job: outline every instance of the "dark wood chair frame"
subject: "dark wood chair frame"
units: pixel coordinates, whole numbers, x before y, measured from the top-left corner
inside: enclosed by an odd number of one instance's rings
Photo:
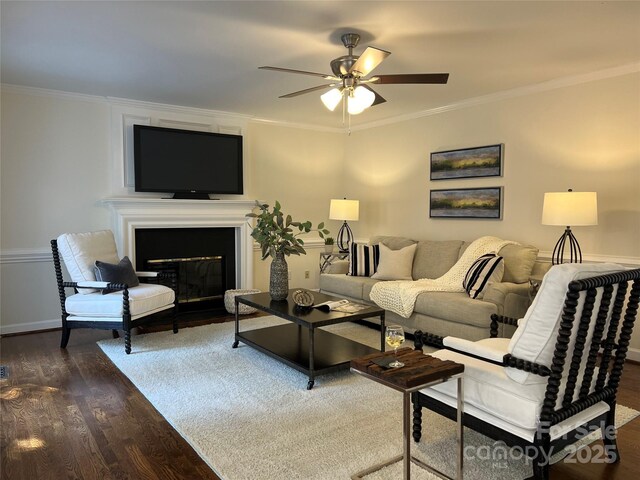
[[[63,278],[57,240],[53,239],[51,243],[52,252],[62,314],[62,334],[60,348],[66,348],[69,340],[71,329],[78,328],[89,328],[111,330],[115,339],[119,336],[118,330],[124,330],[125,348],[126,355],[131,353],[131,329],[139,326],[164,320],[171,321],[174,334],[178,332],[177,303],[177,292],[176,275],[172,272],[160,272],[154,277],[141,277],[140,281],[157,280],[167,280],[170,286],[176,293],[173,308],[168,309],[132,320],[129,305],[129,290],[127,284],[110,283],[104,288],[78,286],[77,282],[65,282]],[[68,320],[69,315],[66,311],[65,305],[66,295],[66,288],[73,288],[76,294],[79,288],[92,288],[98,290],[122,290],[123,305],[122,309],[123,313],[121,321],[114,322],[96,321],[78,321]]]
[[[576,441],[589,429],[601,428],[607,463],[613,463],[619,461],[614,424],[617,392],[638,308],[640,293],[640,269],[633,269],[571,282],[568,286],[551,367],[531,362],[506,354],[501,362],[491,362],[548,378],[538,430],[532,443],[464,412],[462,424],[495,440],[499,440],[511,447],[520,447],[532,457],[534,480],[548,479],[551,454]],[[550,438],[550,428],[601,401],[605,401],[610,407],[609,411],[552,442]],[[421,436],[422,406],[451,419],[456,420],[456,409],[416,391],[413,395],[413,437],[417,443]],[[493,314],[490,332],[492,337],[497,337],[498,323],[517,325],[517,320]],[[560,409],[555,409],[564,370],[568,362],[567,382]],[[567,353],[573,329],[577,326],[574,354],[568,360]],[[586,367],[582,383],[577,386],[579,369],[585,354],[587,356]],[[415,331],[415,348],[421,350],[425,343],[422,332]],[[603,294],[598,311],[594,312],[596,290],[603,286]],[[586,291],[585,301],[581,312],[577,312],[578,299],[581,291]],[[599,359],[599,368],[594,392],[589,391]],[[595,322],[593,336],[590,342],[586,341],[591,322]],[[631,285],[625,312],[622,316],[629,284]],[[605,333],[606,321],[610,311],[611,317],[608,328]],[[618,289],[614,299],[613,290],[617,283]],[[578,400],[573,400],[577,388]]]

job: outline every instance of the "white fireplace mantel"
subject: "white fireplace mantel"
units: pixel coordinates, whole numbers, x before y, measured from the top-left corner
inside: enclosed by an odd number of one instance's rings
[[[251,229],[246,217],[255,205],[255,200],[181,200],[144,197],[109,197],[100,202],[112,211],[112,222],[118,248],[122,255],[127,255],[135,266],[135,230],[146,228],[214,228],[233,227],[236,233],[236,280],[237,288],[252,288],[253,278],[253,240],[250,235]]]

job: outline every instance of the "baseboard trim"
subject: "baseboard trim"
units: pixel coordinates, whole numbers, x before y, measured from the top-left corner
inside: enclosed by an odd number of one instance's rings
[[[47,320],[16,324],[0,325],[0,335],[8,335],[46,330],[56,329],[61,328],[61,319],[56,319],[52,320]]]
[[[630,347],[628,350],[627,355],[627,359],[637,363],[640,363],[640,349]]]

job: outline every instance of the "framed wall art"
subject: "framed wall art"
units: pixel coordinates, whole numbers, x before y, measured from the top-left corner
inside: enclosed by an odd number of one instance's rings
[[[494,145],[430,153],[430,180],[436,180],[502,176],[503,150],[503,144]]]
[[[430,218],[453,218],[498,219],[502,219],[502,187],[489,187],[485,188],[467,188],[457,189],[435,190],[430,190]]]

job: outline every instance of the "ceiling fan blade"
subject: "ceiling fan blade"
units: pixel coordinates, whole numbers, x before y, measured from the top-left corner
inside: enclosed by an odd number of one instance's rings
[[[362,54],[349,70],[349,73],[359,72],[360,76],[365,76],[378,66],[385,58],[391,54],[390,52],[373,47],[367,47]]]
[[[322,85],[313,87],[283,95],[278,98],[290,98],[320,90],[326,89],[335,86],[335,84],[329,84],[327,85]]]
[[[307,75],[320,77],[328,80],[332,80],[337,81],[341,79],[331,75],[313,72],[304,71],[278,67],[266,66],[260,66],[259,69],[263,69],[267,70],[278,71],[287,73],[291,73]]]
[[[366,84],[361,86],[369,90],[375,94],[375,98],[374,101],[371,106],[374,106],[386,102],[386,99],[384,98],[380,95],[374,90]]]
[[[379,84],[446,84],[448,80],[449,74],[447,73],[429,73],[425,74],[400,74],[378,75],[370,79],[368,83]]]

